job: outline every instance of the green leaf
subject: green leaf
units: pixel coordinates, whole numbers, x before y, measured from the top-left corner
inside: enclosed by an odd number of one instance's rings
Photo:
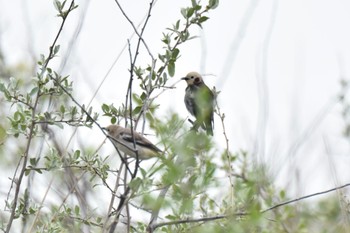
[[[168,68],[168,72],[171,78],[172,77],[173,77],[175,73],[175,63],[172,61],[170,61],[167,68]]]
[[[62,123],[60,122],[54,122],[54,125],[58,126],[61,130],[62,129],[64,128]]]
[[[29,95],[32,96],[38,92],[39,88],[38,87],[34,87],[30,92]]]
[[[109,106],[107,104],[103,104],[102,107],[102,109],[104,113],[108,113],[110,110]]]
[[[202,23],[209,19],[209,17],[205,16],[203,16],[198,19],[198,23]]]
[[[135,115],[141,112],[142,106],[138,106],[136,107],[135,107],[132,113],[134,115]]]
[[[180,36],[181,36],[181,41],[184,42],[187,40],[188,40],[189,36],[190,38],[190,34],[187,29],[186,31],[182,32]]]
[[[65,107],[66,106],[62,105],[60,107],[60,113],[63,114],[65,113]]]
[[[143,104],[142,103],[142,101],[140,97],[135,93],[134,92],[132,96],[134,101],[139,105]]]
[[[80,209],[78,205],[76,205],[74,211],[76,216],[79,216],[80,214]]]
[[[194,11],[194,8],[189,8],[187,11],[187,15],[186,13],[187,18],[189,18],[193,15]]]
[[[24,117],[22,113],[18,111],[17,110],[14,114],[14,120],[17,121],[23,121],[24,119]]]
[[[141,100],[145,100],[147,96],[145,92],[143,92],[140,97]]]
[[[28,176],[31,170],[30,169],[26,169],[25,172],[25,176]]]
[[[66,3],[66,0],[65,0],[62,2],[61,9],[63,9]]]
[[[187,18],[187,9],[185,8],[181,8],[181,13],[184,18]]]
[[[143,182],[141,178],[138,177],[136,178],[129,183],[129,187],[135,192],[137,192],[140,187],[142,183]]]
[[[2,83],[0,83],[0,90],[1,92],[5,92],[7,90],[4,84]]]
[[[36,166],[38,163],[39,159],[34,158],[30,158],[30,161],[29,161],[32,166]]]
[[[73,157],[75,161],[76,160],[79,159],[80,155],[80,150],[76,150],[74,153]]]
[[[281,199],[285,199],[286,195],[285,190],[281,190],[279,194],[279,195]]]
[[[40,174],[42,174],[42,173],[41,169],[34,169],[34,171]]]
[[[213,9],[217,8],[217,7],[219,4],[219,0],[210,0],[209,3],[208,8]]]
[[[165,84],[167,82],[168,78],[166,73],[164,71],[163,76],[163,83]]]
[[[175,48],[172,53],[172,57],[175,61],[176,60],[180,51],[178,48]]]
[[[54,3],[54,7],[55,7],[57,11],[61,11],[62,7],[60,1],[59,0],[55,0]]]
[[[111,119],[111,123],[114,124],[116,123],[116,117],[113,116]]]
[[[196,1],[197,0],[191,0],[192,6],[193,7],[194,7],[198,5]]]
[[[179,29],[180,21],[181,20],[178,20],[175,25],[175,30],[178,30]]]

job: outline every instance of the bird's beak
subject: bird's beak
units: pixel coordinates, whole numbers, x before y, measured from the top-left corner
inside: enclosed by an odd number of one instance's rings
[[[186,80],[186,81],[190,79],[186,77],[182,77],[181,80]]]

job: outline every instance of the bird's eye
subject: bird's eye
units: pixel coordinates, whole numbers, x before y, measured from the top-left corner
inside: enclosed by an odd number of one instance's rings
[[[195,76],[191,76],[191,79],[195,78],[193,77]]]

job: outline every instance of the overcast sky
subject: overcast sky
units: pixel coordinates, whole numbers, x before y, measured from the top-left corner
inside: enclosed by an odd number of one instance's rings
[[[204,78],[209,87],[215,86],[220,91],[219,104],[226,117],[225,121],[232,151],[242,149],[256,154],[260,161],[267,163],[278,184],[282,185],[299,184],[298,195],[320,190],[350,181],[349,163],[349,143],[342,135],[344,124],[341,114],[342,106],[335,100],[340,90],[340,78],[348,79],[350,66],[350,2],[346,0],[260,0],[237,0],[221,0],[219,7],[209,14],[210,19],[204,24],[203,31],[196,27],[190,32],[199,37],[180,47],[181,57],[176,64],[176,73],[170,85],[192,70],[211,75]],[[70,15],[59,43],[61,47],[61,55],[72,52],[62,73],[70,76],[79,89],[73,94],[86,105],[108,72],[112,68],[92,104],[98,112],[102,103],[121,105],[125,98],[126,85],[128,81],[129,57],[127,50],[122,53],[116,64],[112,67],[133,31],[113,0],[77,1],[79,8]],[[0,44],[8,64],[13,65],[30,61],[32,55],[47,54],[60,23],[51,1],[0,0]],[[153,54],[159,54],[163,45],[160,40],[163,32],[181,17],[180,8],[190,5],[190,0],[159,0],[155,5],[144,37]],[[158,101],[160,105],[158,116],[166,115],[173,108],[184,118],[188,116],[183,101],[185,82],[180,82],[176,89],[165,92]],[[131,20],[138,26],[147,13],[149,1],[125,1],[120,1]],[[225,144],[219,119],[215,117],[215,138],[220,147]],[[139,64],[144,66],[151,61],[144,51],[139,57]],[[72,36],[80,22],[82,27],[77,40],[71,41]],[[59,58],[54,63],[59,70]],[[108,123],[108,119],[101,118],[102,123]],[[130,42],[135,45],[135,36]]]

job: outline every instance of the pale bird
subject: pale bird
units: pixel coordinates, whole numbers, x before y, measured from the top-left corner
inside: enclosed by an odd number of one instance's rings
[[[214,110],[214,95],[213,93],[204,82],[202,77],[199,73],[195,72],[191,72],[181,79],[187,81],[187,87],[185,93],[184,101],[187,109],[196,119],[194,123],[193,129],[197,130],[199,126],[206,130],[208,135],[213,135],[213,130],[214,118],[213,114]]]
[[[138,133],[134,131],[132,136],[131,129],[127,128],[117,125],[110,125],[104,128],[107,132],[112,142],[119,150],[132,157],[136,158],[136,150],[139,159],[142,160],[149,159],[153,157],[158,157],[162,151],[152,143],[146,138]],[[134,136],[136,149],[135,150],[133,137]]]

